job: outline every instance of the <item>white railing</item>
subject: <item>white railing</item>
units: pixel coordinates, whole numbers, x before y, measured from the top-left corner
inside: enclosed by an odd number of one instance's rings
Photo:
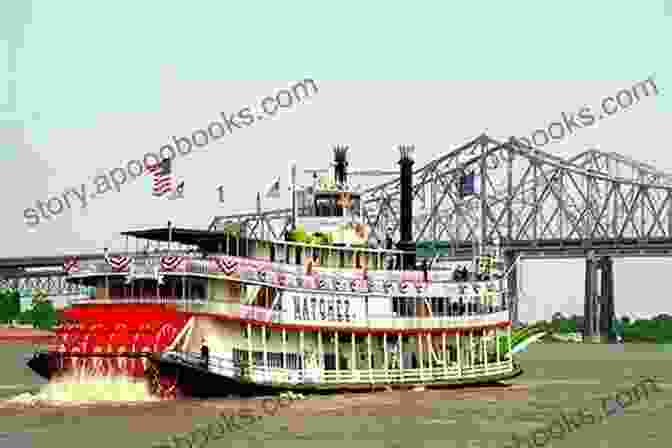
[[[489,377],[511,373],[515,370],[511,358],[472,366],[465,366],[459,367],[455,362],[448,366],[436,366],[419,368],[387,369],[328,370],[316,368],[290,369],[252,365],[248,367],[242,367],[231,359],[211,356],[209,362],[209,370],[215,373],[232,378],[239,378],[243,377],[257,384],[395,384],[406,383],[451,381],[470,378]],[[165,357],[184,360],[191,364],[204,367],[202,359],[198,354],[170,352],[163,355]]]
[[[297,269],[302,271],[305,259],[319,253],[321,261],[321,266],[317,266],[313,269],[318,273],[361,271],[357,266],[357,256],[360,256],[361,263],[367,267],[369,276],[375,277],[380,274],[392,273],[396,276],[410,278],[423,274],[419,270],[403,271],[398,269],[399,256],[415,256],[415,253],[396,250],[319,245],[295,242],[272,240],[267,241],[243,239],[241,245],[248,247],[234,251],[230,250],[208,254],[206,256],[231,256],[235,258],[264,260],[274,263],[273,269],[278,272],[296,273]],[[158,265],[161,257],[168,256],[182,256],[194,261],[205,261],[205,254],[191,251],[182,251],[175,250],[156,252],[130,252],[126,255],[133,258],[138,265],[137,270],[144,270]],[[97,273],[113,272],[111,266],[104,262],[98,261],[83,262],[82,265]],[[431,282],[453,282],[451,271],[428,271]],[[456,264],[469,266],[471,261],[455,261]],[[393,262],[392,269],[386,269],[387,259]],[[271,259],[271,246],[275,256]],[[295,262],[299,251],[299,264]],[[242,251],[245,255],[239,256]]]
[[[410,330],[415,329],[419,330],[442,329],[465,329],[507,323],[510,317],[507,310],[497,312],[474,315],[452,316],[414,317],[393,316],[363,319],[352,319],[348,321],[310,320],[302,320],[290,318],[284,318],[278,313],[273,313],[270,323],[304,325],[315,327],[324,327],[335,331],[341,328],[358,328],[388,330]]]
[[[423,271],[393,271],[379,270],[367,271],[365,280],[362,270],[333,269],[317,266],[313,268],[314,275],[307,275],[303,266],[258,260],[253,258],[227,257],[227,261],[234,264],[234,272],[239,274],[241,279],[247,283],[262,284],[275,287],[306,288],[314,289],[318,288],[339,291],[369,292],[373,295],[385,295],[384,291],[401,288],[401,284],[412,289],[418,288],[422,290],[421,296],[440,296],[453,294],[460,288],[471,290],[490,287],[503,291],[505,278],[498,275],[488,280],[454,281],[452,272],[440,271],[429,271],[425,280]],[[95,274],[109,274],[142,278],[154,278],[158,275],[181,276],[188,274],[202,276],[221,275],[222,271],[212,259],[190,258],[175,271],[163,271],[158,258],[148,258],[137,261],[135,266],[121,272],[115,271],[106,263],[95,262],[82,264],[80,271],[72,274],[73,277],[85,277]]]

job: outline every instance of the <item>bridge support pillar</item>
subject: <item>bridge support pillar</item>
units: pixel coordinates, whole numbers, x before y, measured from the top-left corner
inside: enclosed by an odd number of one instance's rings
[[[518,279],[519,275],[517,263],[517,256],[518,254],[512,251],[505,251],[505,272],[510,272],[506,280],[507,281],[506,290],[507,288],[506,304],[508,308],[510,321],[516,326],[519,322],[519,296]]]
[[[600,332],[602,337],[602,341],[608,343],[612,343],[616,342],[616,335],[612,328],[614,313],[614,288],[613,261],[611,257],[602,257],[600,261],[601,278],[600,311]]]
[[[598,296],[597,292],[598,286],[598,263],[592,252],[587,255],[586,261],[585,278],[584,320],[583,341],[588,343],[599,342],[600,335],[599,334],[600,330],[598,318]]]
[[[611,257],[602,257],[597,259],[590,253],[586,260],[585,294],[584,311],[584,342],[615,342],[616,338],[614,333],[611,329],[614,315],[614,292],[613,261]]]

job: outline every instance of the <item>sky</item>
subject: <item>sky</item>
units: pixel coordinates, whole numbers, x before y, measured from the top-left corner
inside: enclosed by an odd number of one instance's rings
[[[110,2],[6,0],[0,18],[0,185],[3,202],[0,257],[91,252],[120,243],[115,234],[126,229],[165,225],[169,219],[179,227],[206,227],[213,216],[254,210],[256,194],[278,175],[286,181],[288,160],[296,160],[300,169],[327,166],[334,144],[350,145],[351,168],[397,170],[398,144],[415,144],[418,166],[484,133],[498,139],[525,135],[589,104],[595,108],[602,99],[653,75],[660,94],[642,99],[635,105],[543,149],[566,158],[590,148],[618,152],[672,173],[672,158],[666,133],[672,110],[672,67],[669,56],[672,28],[672,1],[576,2],[489,2],[387,1],[320,3],[293,0],[276,4],[202,1],[191,5],[121,1]],[[147,175],[90,200],[86,208],[71,194],[72,207],[29,230],[23,211],[71,188],[93,188],[93,179],[218,119],[247,107],[255,108],[263,98],[306,78],[314,80],[319,90],[304,101],[174,160],[175,174],[185,182],[185,198],[176,202],[153,198]],[[525,261],[521,319],[549,318],[554,311],[583,313],[583,260],[552,262]],[[642,317],[672,310],[659,282],[671,265],[666,259],[620,260],[616,260],[616,313]],[[290,202],[286,194],[278,200],[264,200],[263,208],[282,208]]]

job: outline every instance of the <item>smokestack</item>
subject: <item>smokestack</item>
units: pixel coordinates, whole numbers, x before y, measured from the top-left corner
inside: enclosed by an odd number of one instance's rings
[[[347,175],[346,170],[348,165],[347,158],[347,152],[349,148],[348,146],[336,146],[334,149],[335,176],[335,180],[336,184],[342,185],[346,185],[347,181]]]
[[[400,240],[397,246],[399,250],[410,251],[415,253],[416,248],[413,239],[413,174],[414,154],[415,150],[414,146],[409,146],[399,145],[400,157],[399,163],[400,167],[400,193],[401,197],[400,206]],[[411,256],[404,256],[403,265],[403,269],[415,269],[415,255]]]

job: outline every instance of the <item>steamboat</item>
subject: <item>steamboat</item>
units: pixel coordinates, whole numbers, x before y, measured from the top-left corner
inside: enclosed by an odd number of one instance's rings
[[[212,230],[183,229],[172,226],[121,233],[125,236],[159,246],[153,250],[107,254],[104,261],[86,262],[71,257],[65,264],[68,280],[90,288],[87,296],[74,300],[64,312],[65,321],[57,330],[58,343],[43,352],[37,352],[27,365],[49,380],[66,374],[125,375],[148,381],[152,392],[162,397],[244,395],[285,390],[308,391],[420,386],[484,384],[512,378],[522,373],[511,352],[511,329],[502,252],[496,243],[475,245],[472,260],[449,259],[412,238],[412,147],[400,147],[401,219],[399,225],[399,241],[394,245],[395,228],[390,226],[384,243],[375,244],[363,217],[363,192],[348,182],[346,146],[334,149],[333,176],[318,178],[314,172],[312,185],[299,188],[292,180],[292,223],[281,237],[255,238],[246,236],[243,227],[228,225]]]

